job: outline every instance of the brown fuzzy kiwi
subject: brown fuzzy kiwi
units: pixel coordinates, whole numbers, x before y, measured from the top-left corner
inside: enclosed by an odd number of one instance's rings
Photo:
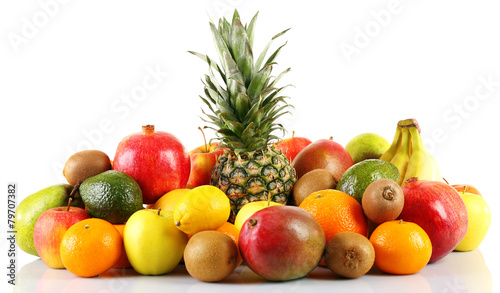
[[[191,276],[201,281],[208,282],[216,282],[225,278],[231,274],[236,267],[238,258],[238,250],[236,245],[230,237],[219,231],[208,230],[196,233],[190,238],[185,248],[184,255],[184,261],[186,269]]]
[[[404,196],[402,188],[395,182],[389,179],[380,179],[371,183],[366,189],[363,195],[361,204],[366,217],[376,224],[380,224],[384,222],[394,220],[398,217],[402,210],[404,205]]]
[[[107,154],[101,151],[97,150],[84,150],[74,154],[67,160],[63,170],[63,174],[70,185],[74,186],[81,183],[86,179],[99,174],[103,172],[111,169],[111,162]]]
[[[336,181],[330,172],[324,169],[315,169],[308,172],[301,177],[296,183],[293,189],[293,199],[295,205],[299,206],[302,201],[309,195],[314,192],[327,189],[334,189],[337,183]]]
[[[357,233],[348,231],[343,231],[334,235],[327,244],[324,257],[327,267],[335,273],[346,278],[357,278],[367,273],[373,266],[375,258],[375,251],[373,246],[367,237]]]

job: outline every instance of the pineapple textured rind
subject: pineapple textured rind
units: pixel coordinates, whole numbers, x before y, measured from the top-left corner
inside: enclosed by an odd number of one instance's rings
[[[232,210],[230,220],[234,220],[235,215],[244,204],[258,200],[266,200],[270,197],[272,201],[285,204],[297,179],[295,171],[291,166],[285,155],[273,148],[273,141],[280,139],[273,132],[278,131],[286,132],[283,126],[276,121],[283,115],[289,113],[288,108],[292,106],[286,102],[287,96],[279,95],[289,85],[278,87],[277,83],[291,68],[286,69],[276,77],[271,76],[275,60],[286,43],[280,46],[266,59],[267,52],[275,39],[286,33],[287,29],[275,35],[255,61],[252,48],[258,12],[247,26],[242,24],[238,13],[235,9],[231,23],[225,18],[220,19],[217,26],[211,22],[210,26],[220,62],[219,64],[206,55],[194,52],[189,52],[209,63],[209,69],[203,80],[205,96],[199,96],[210,111],[202,110],[202,120],[212,125],[207,127],[215,131],[221,147],[228,148],[219,159],[212,173],[211,184],[223,190],[230,199]]]

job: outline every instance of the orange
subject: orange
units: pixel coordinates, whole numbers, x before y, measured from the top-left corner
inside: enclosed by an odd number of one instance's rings
[[[375,265],[384,272],[394,274],[412,274],[418,272],[426,266],[430,259],[432,252],[432,247],[430,239],[425,231],[417,224],[410,222],[405,222],[401,220],[395,220],[382,223],[373,232],[370,239],[375,250]]]
[[[117,229],[121,236],[122,240],[122,249],[121,254],[119,258],[115,264],[114,263],[113,268],[130,268],[132,267],[128,259],[123,243],[123,233],[125,225],[126,224],[114,224],[113,226]]]
[[[104,220],[96,218],[91,218],[80,221],[69,228],[65,233],[62,239],[60,247],[60,252],[62,261],[66,269],[77,276],[86,277],[94,277],[110,269],[117,261],[121,255],[123,242],[120,234],[116,228],[110,223]]]
[[[327,243],[336,233],[344,231],[351,231],[366,236],[368,235],[368,224],[363,212],[362,208],[359,202],[351,196],[341,191],[330,189],[310,193],[310,195],[303,200],[299,206],[307,211],[316,219],[323,229]]]
[[[229,236],[235,243],[239,249],[238,242],[240,230],[233,224],[229,222],[225,222],[223,225],[215,230],[223,233]],[[242,258],[238,248],[238,258],[236,267],[239,266],[242,262]]]

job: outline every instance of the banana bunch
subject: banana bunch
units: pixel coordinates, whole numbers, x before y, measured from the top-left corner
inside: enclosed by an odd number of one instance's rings
[[[426,150],[420,135],[420,129],[416,119],[406,119],[398,122],[396,133],[393,142],[389,148],[379,159],[393,164],[399,169],[400,175],[398,182],[399,185],[403,185],[408,178],[417,177],[421,180],[441,180],[439,169],[437,163],[430,153]]]

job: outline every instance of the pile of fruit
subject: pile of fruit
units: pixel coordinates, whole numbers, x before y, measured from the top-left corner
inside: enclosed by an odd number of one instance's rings
[[[276,120],[290,108],[277,83],[289,69],[273,77],[271,72],[282,45],[266,59],[267,52],[274,40],[287,31],[276,34],[255,61],[252,49],[257,14],[248,25],[243,25],[236,10],[231,22],[225,19],[210,25],[220,59],[220,65],[204,54],[190,52],[208,63],[209,70],[203,79],[205,96],[201,97],[207,108],[204,119],[216,133],[218,142],[203,145],[189,152],[175,136],[148,125],[121,140],[112,161],[108,155],[97,149],[77,152],[67,160],[63,173],[68,183],[51,186],[25,198],[18,207],[15,218],[17,244],[24,252],[39,256],[50,268],[64,268],[81,277],[97,276],[112,268],[131,268],[143,275],[165,275],[182,263],[190,275],[201,281],[214,282],[222,280],[243,264],[267,280],[282,281],[303,278],[318,266],[326,266],[338,275],[348,278],[360,277],[374,267],[391,274],[410,274],[418,272],[429,263],[439,261],[454,250],[467,251],[477,248],[487,233],[491,218],[487,203],[474,186],[460,184],[452,185],[442,182],[437,163],[423,145],[417,121],[413,119],[399,120],[392,145],[377,134],[367,133],[356,136],[344,147],[330,138],[315,141],[295,136],[281,140],[272,133],[285,129]]]

